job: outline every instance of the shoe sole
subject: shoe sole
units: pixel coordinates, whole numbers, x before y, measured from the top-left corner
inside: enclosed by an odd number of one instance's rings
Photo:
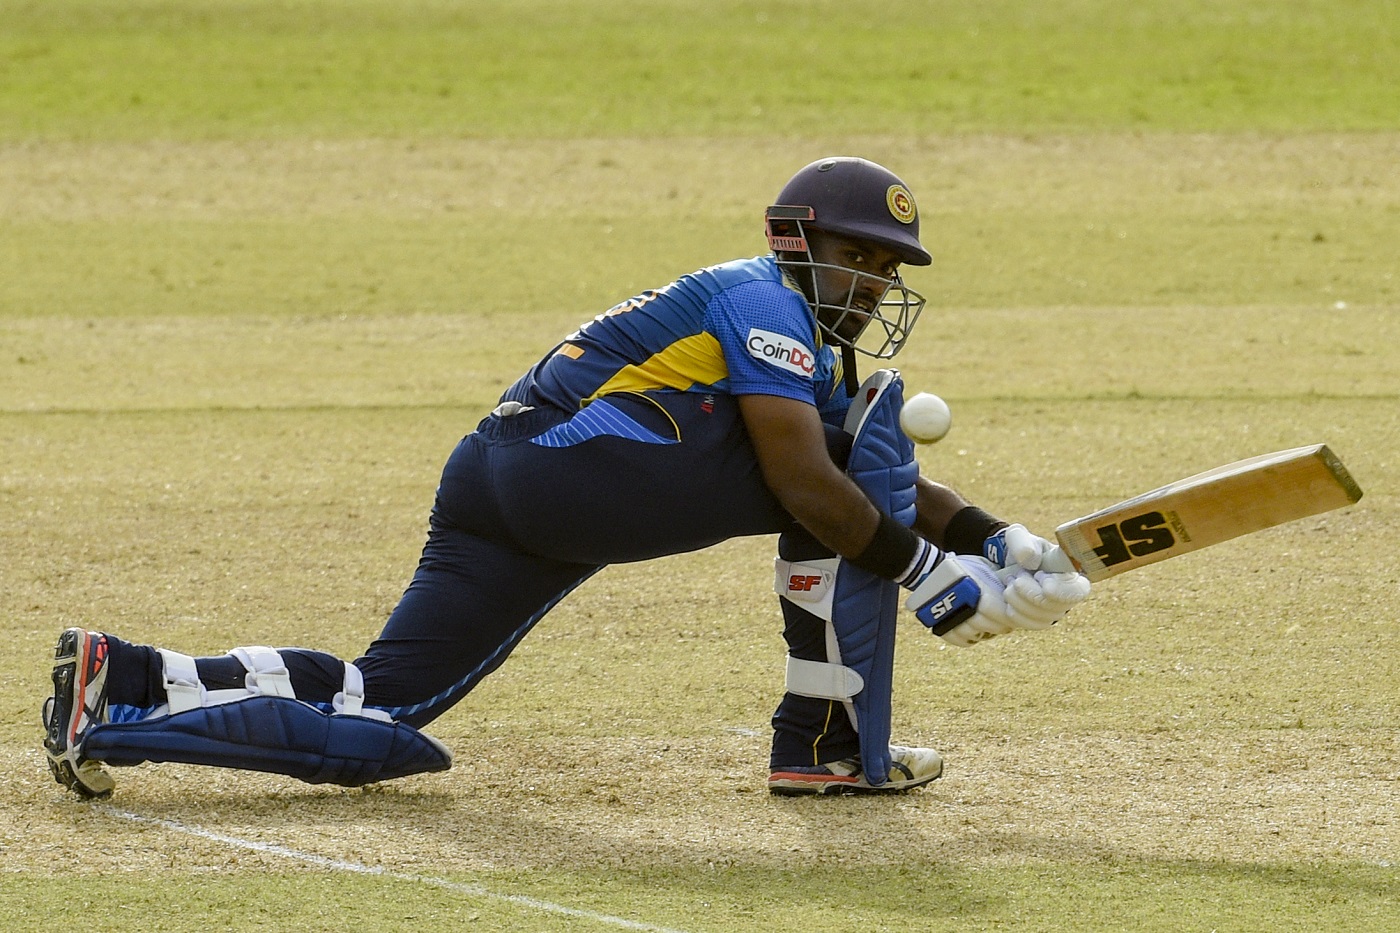
[[[101,798],[111,794],[114,783],[98,763],[83,760],[72,749],[80,720],[86,711],[83,706],[93,669],[91,650],[93,640],[85,630],[73,628],[62,633],[56,646],[52,680],[55,694],[45,704],[44,710],[46,733],[44,743],[49,769],[58,783],[86,798]]]
[[[770,775],[768,782],[769,793],[776,796],[846,795],[858,793],[859,778],[834,776],[817,780],[815,775],[787,772],[777,772]]]
[[[776,772],[770,775],[768,785],[769,793],[776,796],[810,796],[817,795],[830,796],[868,794],[900,794],[928,784],[942,776],[942,764],[940,761],[938,773],[918,780],[891,781],[879,786],[872,786],[859,777],[832,775],[814,775],[797,772]]]

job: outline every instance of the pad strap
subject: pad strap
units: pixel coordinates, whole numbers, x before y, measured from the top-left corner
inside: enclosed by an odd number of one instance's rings
[[[228,653],[240,661],[248,671],[245,682],[249,693],[266,696],[277,696],[295,699],[295,694],[290,679],[290,675],[279,652],[267,646],[246,646],[232,649]]]
[[[244,700],[252,696],[273,696],[296,699],[289,672],[279,652],[264,646],[247,646],[233,649],[227,653],[241,662],[247,671],[244,689],[209,690],[202,684],[194,658],[168,649],[156,648],[163,661],[163,677],[168,704],[154,711],[153,716],[170,715],[204,707],[211,707]],[[339,714],[362,716],[387,722],[394,720],[382,710],[364,707],[364,681],[362,673],[353,663],[345,662],[343,688],[332,700],[332,709]]]
[[[362,716],[387,722],[393,721],[391,716],[382,710],[364,707],[364,682],[362,673],[353,663],[345,662],[345,676],[342,691],[333,698],[332,705],[336,713],[344,715]]]
[[[831,622],[831,611],[836,575],[842,559],[834,557],[807,561],[788,561],[781,558],[775,559],[775,592],[781,597],[800,606],[804,610],[827,622]]]
[[[864,680],[857,671],[840,664],[805,660],[789,656],[787,660],[785,689],[789,692],[808,697],[833,700],[849,703],[864,687]]]
[[[165,649],[156,649],[162,659],[164,684],[170,713],[177,713],[205,706],[205,690],[199,677],[195,662],[192,657]]]

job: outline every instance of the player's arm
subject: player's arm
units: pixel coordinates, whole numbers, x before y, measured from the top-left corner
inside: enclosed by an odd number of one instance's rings
[[[856,559],[870,546],[880,524],[880,513],[856,485],[832,460],[827,450],[825,430],[816,408],[809,403],[779,396],[746,394],[738,396],[739,408],[766,484],[786,510],[817,539],[843,557]],[[904,560],[913,560],[917,543],[910,533]]]
[[[1032,601],[1008,589],[994,565],[980,557],[953,559],[925,543],[919,535],[880,513],[851,479],[831,459],[826,448],[825,431],[816,409],[811,404],[776,396],[740,395],[738,404],[766,483],[787,511],[820,541],[856,565],[914,589],[907,604],[923,622],[951,643],[966,646],[1016,628],[1048,627],[1085,594],[1075,594],[1072,599],[1044,601],[1041,588],[1027,577],[1024,584],[1034,591]],[[922,527],[946,535],[950,524],[956,529],[960,515],[966,519],[970,506],[948,488],[925,480],[916,493]]]
[[[1013,564],[1033,571],[1041,568],[1041,561],[1045,554],[1055,547],[1054,543],[1030,532],[1022,525],[1008,523],[971,504],[954,490],[920,476],[916,484],[916,517],[913,529],[942,549],[963,555],[983,556],[1002,569]]]
[[[916,518],[913,526],[914,530],[940,547],[949,550],[958,550],[947,542],[947,532],[955,516],[972,505],[958,493],[950,488],[921,476],[916,480]],[[1005,522],[998,522],[988,515],[988,535],[997,530],[989,525],[1005,526]]]
[[[897,555],[906,565],[915,559],[920,546],[916,536],[882,525],[880,513],[849,477],[831,460],[826,447],[825,429],[816,408],[805,402],[778,396],[749,394],[738,396],[740,410],[766,483],[787,511],[821,542],[845,558],[861,561],[873,542],[882,554]],[[915,533],[944,550],[982,556],[987,549],[983,542],[1009,526],[970,504],[951,488],[921,477],[917,480]],[[894,579],[904,566],[880,574]],[[875,542],[877,531],[883,530],[883,541]]]

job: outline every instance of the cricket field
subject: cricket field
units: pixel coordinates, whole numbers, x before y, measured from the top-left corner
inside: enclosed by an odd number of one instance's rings
[[[0,0],[0,769],[0,912],[5,930],[804,930],[1391,930],[1400,928],[1400,559],[1400,108],[1400,5],[1394,0],[894,0],[873,6],[817,0]],[[894,738],[944,752],[945,778],[895,798],[781,799],[765,793],[768,719],[781,691],[784,645],[771,579],[773,539],[739,539],[694,555],[607,569],[560,605],[481,688],[427,729],[455,751],[454,769],[355,791],[270,776],[167,765],[121,770],[109,801],[72,798],[47,774],[38,719],[56,635],[74,624],[204,655],[244,644],[307,645],[354,658],[376,633],[413,572],[441,463],[522,370],[575,326],[620,300],[701,266],[764,251],[761,212],[796,168],[827,154],[865,155],[899,172],[918,197],[934,266],[906,271],[930,305],[897,365],[909,386],[951,403],[953,432],[918,453],[924,472],[1036,531],[1222,462],[1325,441],[1366,491],[1359,503],[1105,581],[1061,626],[959,651],[901,620]]]

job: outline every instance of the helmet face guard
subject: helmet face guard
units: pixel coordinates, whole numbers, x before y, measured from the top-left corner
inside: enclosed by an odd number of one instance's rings
[[[926,302],[922,295],[906,287],[897,274],[890,278],[814,260],[809,237],[828,233],[890,249],[905,263],[926,266],[933,260],[919,241],[919,214],[911,192],[896,175],[876,163],[854,157],[834,157],[813,162],[794,174],[765,215],[769,246],[778,256],[778,264],[806,297],[825,336],[837,345],[880,359],[889,359],[901,350]],[[869,296],[872,290],[881,296],[872,302]]]
[[[776,205],[766,211],[766,226],[769,244],[775,253],[800,254],[803,259],[778,259],[777,264],[806,296],[823,334],[830,342],[878,359],[890,359],[898,353],[907,340],[926,302],[922,295],[906,286],[898,274],[889,278],[835,264],[816,262],[812,256],[806,226],[814,220],[812,207]],[[859,298],[871,284],[880,295],[868,309],[858,305]],[[848,279],[846,287],[821,286],[823,277],[839,282]]]

